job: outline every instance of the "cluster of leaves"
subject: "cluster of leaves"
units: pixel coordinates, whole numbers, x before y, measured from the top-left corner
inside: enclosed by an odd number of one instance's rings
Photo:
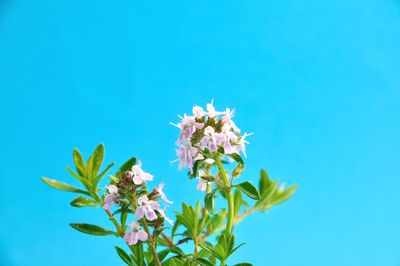
[[[91,156],[85,161],[81,153],[76,149],[73,150],[73,160],[76,171],[67,166],[66,167],[67,172],[73,177],[80,182],[83,188],[79,188],[63,182],[45,177],[41,177],[42,181],[51,187],[56,189],[74,193],[82,194],[71,201],[71,206],[76,207],[91,207],[103,205],[103,200],[98,194],[102,189],[98,187],[99,183],[105,176],[110,169],[115,163],[110,163],[104,170],[100,172],[104,157],[104,145],[100,144],[95,149]],[[106,229],[96,225],[84,223],[71,223],[70,226],[79,231],[88,234],[100,236],[109,235],[114,235],[118,236],[118,232]]]
[[[258,189],[248,181],[246,181],[236,184],[234,180],[242,174],[244,167],[244,162],[240,155],[236,154],[225,155],[220,153],[212,157],[221,156],[228,156],[236,162],[236,165],[231,172],[230,177],[230,183],[227,187],[222,180],[222,170],[228,175],[224,168],[213,175],[210,174],[200,177],[206,180],[212,182],[213,189],[209,189],[204,198],[203,209],[198,201],[195,208],[182,203],[182,212],[176,214],[177,219],[170,238],[173,239],[179,235],[185,237],[186,240],[193,241],[194,247],[194,252],[190,255],[181,256],[178,254],[173,258],[177,266],[188,261],[194,261],[200,265],[216,265],[217,259],[221,265],[225,265],[228,257],[242,245],[233,248],[234,242],[234,236],[225,231],[227,220],[227,208],[215,209],[215,202],[218,198],[227,199],[227,193],[233,193],[233,221],[234,225],[238,224],[245,217],[257,211],[263,212],[280,203],[290,198],[297,188],[297,186],[292,186],[286,189],[284,184],[279,185],[279,180],[272,181],[264,169],[261,170]],[[201,161],[194,166],[197,172],[206,167],[211,168],[216,165],[205,164]],[[210,243],[209,238],[214,235],[218,235],[216,246]],[[244,198],[246,195],[252,203],[250,204]],[[241,263],[240,265],[252,265],[249,263]],[[210,168],[205,170],[209,172]]]
[[[194,266],[227,265],[229,257],[244,243],[235,246],[235,236],[227,229],[229,221],[235,225],[242,221],[246,216],[258,211],[264,212],[290,198],[297,188],[297,185],[285,188],[285,184],[279,184],[278,180],[272,181],[265,170],[261,170],[258,189],[248,181],[236,183],[236,178],[240,176],[244,169],[244,160],[237,154],[224,155],[223,150],[209,155],[219,159],[229,155],[237,164],[230,173],[222,167],[222,163],[229,163],[225,161],[211,165],[199,161],[195,166],[195,174],[201,169],[206,169],[208,173],[215,167],[219,170],[214,174],[210,174],[202,177],[211,183],[202,203],[198,201],[195,206],[190,206],[183,202],[181,212],[176,212],[175,224],[167,235],[161,218],[149,223],[153,231],[147,230],[150,236],[148,241],[129,246],[129,252],[116,245],[115,250],[124,263],[130,266]],[[115,163],[109,164],[104,170],[100,171],[104,156],[104,145],[99,145],[85,163],[81,153],[75,148],[73,152],[73,159],[75,166],[75,171],[67,166],[67,171],[83,186],[79,188],[57,180],[42,177],[43,182],[56,189],[81,194],[70,202],[73,207],[85,207],[102,206],[104,202],[104,194],[100,195],[99,183]],[[115,230],[107,229],[97,225],[85,223],[70,223],[73,228],[83,233],[98,236],[113,235],[117,237],[123,237],[127,227],[126,223],[129,215],[134,213],[138,195],[148,193],[145,185],[139,188],[131,187],[122,190],[123,197],[119,200],[119,207],[112,213],[106,209],[109,220],[115,225]],[[118,169],[114,175],[107,175],[110,179],[109,183],[125,188],[123,183],[124,173],[132,168],[136,162],[136,158],[132,157]],[[214,204],[218,199],[231,200],[229,209],[224,207],[216,208],[223,204]],[[179,246],[185,243],[193,243],[193,252],[188,252]],[[248,262],[236,264],[236,266],[250,266]],[[229,176],[229,183],[221,181]]]
[[[100,173],[101,166],[104,158],[104,145],[100,143],[96,148],[91,156],[85,162],[80,152],[76,149],[73,150],[73,159],[76,170],[76,172],[68,166],[65,167],[69,174],[82,184],[84,188],[79,188],[60,181],[44,177],[41,178],[46,184],[56,189],[72,192],[85,195],[86,196],[79,196],[71,201],[71,205],[75,207],[96,206],[100,205],[102,202],[97,193],[102,189],[97,187],[100,181],[114,164],[115,163],[111,163]]]

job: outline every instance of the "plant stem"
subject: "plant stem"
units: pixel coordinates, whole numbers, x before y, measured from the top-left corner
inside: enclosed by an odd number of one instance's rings
[[[118,236],[122,236],[123,233],[121,228],[119,224],[116,220],[112,214],[109,210],[105,210],[107,214],[108,215],[110,220],[115,226],[118,232]]]
[[[208,214],[207,208],[204,206],[202,210],[202,217],[206,217]],[[211,192],[211,184],[207,182],[206,191],[206,195]],[[210,173],[210,168],[208,165],[205,169],[205,174],[208,176]]]
[[[168,244],[168,246],[172,248],[173,247],[175,247],[175,245],[173,241],[162,231],[161,230],[161,235],[163,238]]]
[[[215,160],[218,168],[221,176],[222,176],[223,182],[226,190],[228,205],[228,213],[226,229],[226,234],[229,235],[232,233],[234,218],[234,200],[232,191],[228,176],[224,168],[219,155],[215,158]]]
[[[153,254],[156,265],[161,266],[162,266],[160,260],[159,260],[157,252],[155,246],[154,240],[152,235],[150,231],[145,218],[143,218],[142,221],[143,221],[143,225],[145,230],[148,235],[149,244]]]

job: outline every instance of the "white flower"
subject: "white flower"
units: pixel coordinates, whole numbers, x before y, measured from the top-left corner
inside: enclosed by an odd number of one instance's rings
[[[202,170],[200,170],[199,173],[198,183],[196,188],[198,189],[196,190],[199,190],[203,192],[206,191],[207,187],[207,184],[211,183],[201,177],[204,177],[206,175],[204,171]]]
[[[179,158],[179,169],[184,166],[189,168],[192,175],[193,173],[193,166],[198,160],[207,159],[204,161],[208,164],[214,164],[211,158],[204,158],[203,151],[206,149],[211,152],[216,152],[219,147],[224,147],[224,154],[243,153],[246,157],[245,145],[249,143],[245,138],[251,134],[240,135],[241,130],[236,125],[233,120],[235,109],[226,108],[224,112],[216,111],[213,102],[207,104],[207,111],[205,112],[202,107],[195,105],[192,110],[194,116],[187,116],[186,114],[181,118],[181,122],[176,125],[174,125],[181,129],[180,135],[177,142],[179,148],[176,153]],[[196,119],[202,119],[203,124],[196,122]]]
[[[104,200],[103,209],[108,210],[112,207],[113,204],[117,203],[116,200],[116,196],[118,196],[118,188],[114,185],[109,185],[105,187],[108,189],[108,193],[105,196]]]
[[[130,231],[127,231],[124,236],[124,239],[130,246],[136,244],[139,240],[142,241],[146,241],[148,237],[147,233],[143,230],[140,229],[140,224],[137,222],[133,222],[128,225],[130,227]]]
[[[201,178],[198,178],[197,190],[201,191],[202,192],[206,191],[207,187],[207,183],[208,183],[207,181]]]
[[[147,182],[148,181],[152,181],[153,179],[153,175],[150,174],[143,171],[141,168],[140,164],[138,165],[133,165],[131,170],[129,173],[132,177],[132,181],[133,181],[135,185],[141,185]]]
[[[179,169],[180,169],[184,166],[188,167],[192,172],[192,168],[195,161],[200,160],[204,158],[202,154],[200,153],[199,153],[198,149],[192,146],[191,142],[185,141],[179,148],[176,153],[176,154],[179,158]]]
[[[136,210],[135,214],[138,219],[142,219],[145,216],[147,220],[152,221],[156,219],[157,217],[156,211],[160,210],[160,205],[158,202],[151,200],[148,199],[147,195],[144,195],[138,198],[138,206]]]
[[[171,219],[170,219],[165,215],[165,211],[160,208],[160,204],[157,202],[153,200],[149,200],[147,196],[148,195],[144,195],[138,198],[138,206],[136,210],[135,215],[138,219],[142,219],[144,216],[148,221],[152,221],[158,218],[156,212],[160,214],[166,221],[172,224],[173,223]]]
[[[209,126],[205,128],[204,132],[204,136],[201,140],[199,144],[200,148],[203,150],[206,148],[208,148],[210,152],[213,152],[217,150],[217,145],[215,137],[215,130],[213,127]]]
[[[202,107],[195,105],[197,106],[193,106],[192,111],[194,117],[199,119],[204,117],[206,115],[206,111],[205,113]]]
[[[228,124],[235,132],[240,133],[240,130],[236,125],[232,119],[234,115],[234,109],[230,110],[230,108],[226,108],[226,111],[224,112],[222,117],[221,120],[224,124]]]
[[[207,104],[207,113],[209,118],[215,118],[219,113],[220,112],[216,112],[215,107],[213,105],[213,100],[211,103]]]
[[[245,144],[249,144],[249,142],[245,138],[249,136],[253,134],[252,133],[248,134],[249,133],[245,133],[244,135],[240,137],[238,142],[237,142],[235,146],[236,152],[238,155],[241,151],[243,153],[246,158],[247,156],[245,148]]]
[[[173,202],[167,199],[167,198],[164,192],[163,191],[164,185],[162,182],[156,189],[158,194],[161,196],[162,200],[163,200],[167,203],[172,204]]]

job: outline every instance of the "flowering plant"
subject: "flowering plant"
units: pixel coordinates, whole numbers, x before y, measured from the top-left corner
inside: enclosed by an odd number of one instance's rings
[[[174,125],[181,130],[176,144],[179,168],[185,167],[189,169],[189,177],[197,180],[197,189],[205,193],[203,205],[199,200],[194,207],[183,203],[181,211],[176,213],[175,219],[170,219],[166,214],[166,208],[174,202],[169,200],[164,192],[164,183],[149,189],[149,183],[155,178],[143,169],[141,164],[134,156],[126,162],[112,175],[108,174],[109,182],[104,191],[99,186],[100,181],[105,177],[114,163],[109,164],[104,170],[100,172],[104,156],[104,147],[101,143],[85,163],[81,153],[75,148],[73,152],[73,159],[76,170],[67,167],[67,171],[82,184],[83,188],[78,188],[62,182],[44,177],[41,178],[47,185],[60,190],[81,194],[70,202],[73,207],[88,207],[101,206],[114,226],[114,229],[106,229],[96,225],[84,223],[70,223],[73,228],[83,233],[99,236],[113,235],[124,240],[130,252],[120,247],[115,247],[117,253],[124,263],[131,266],[172,265],[196,265],[207,266],[220,264],[227,265],[228,259],[242,244],[236,245],[233,228],[247,216],[258,211],[263,212],[291,197],[298,186],[292,186],[286,189],[284,184],[278,185],[278,180],[272,181],[265,170],[261,170],[258,189],[247,181],[237,183],[237,178],[242,175],[245,165],[242,155],[246,156],[245,148],[249,134],[243,134],[233,121],[234,110],[216,111],[211,102],[205,110],[199,106],[194,106],[192,115],[183,115],[180,122]],[[215,200],[226,200],[228,206],[215,207]],[[191,243],[192,249],[181,247],[185,243]],[[249,262],[243,262],[235,265],[251,265]],[[251,199],[251,204],[245,199],[244,195]]]

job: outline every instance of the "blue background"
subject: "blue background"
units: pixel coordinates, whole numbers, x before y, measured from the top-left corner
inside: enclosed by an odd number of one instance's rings
[[[81,234],[68,227],[68,222],[90,222],[107,225],[106,217],[97,210],[71,208],[68,204],[74,195],[50,189],[38,180],[41,175],[72,182],[63,166],[72,164],[71,151],[76,146],[87,156],[98,143],[106,143],[106,162],[121,162],[134,154],[143,161],[143,167],[167,184],[166,190],[176,203],[170,212],[179,208],[182,199],[194,203],[201,195],[190,180],[169,161],[175,159],[174,143],[179,132],[167,122],[177,121],[176,115],[190,111],[193,104],[204,105],[213,98],[219,110],[229,106],[237,109],[236,122],[243,130],[255,133],[249,140],[246,178],[256,182],[260,167],[266,167],[273,178],[280,178],[290,184],[300,184],[300,189],[290,201],[265,214],[255,214],[237,227],[238,239],[247,243],[231,262],[250,261],[257,265],[396,265],[400,265],[400,173],[400,104],[400,1],[146,1],[39,1],[3,0],[0,4],[0,171],[2,186],[0,196],[0,265],[122,265],[113,249],[114,239],[93,237]]]

